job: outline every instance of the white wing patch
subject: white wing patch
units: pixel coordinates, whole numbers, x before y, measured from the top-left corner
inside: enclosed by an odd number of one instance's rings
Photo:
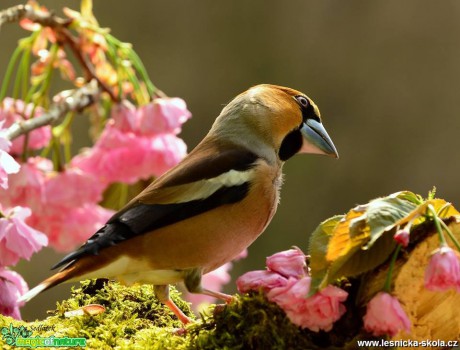
[[[175,203],[185,203],[190,201],[203,199],[207,198],[223,187],[239,186],[253,179],[255,175],[255,169],[251,169],[244,171],[238,171],[233,169],[212,179],[206,179],[183,185],[175,186],[173,192],[177,192],[179,200],[175,201]]]
[[[212,183],[221,184],[219,185],[228,187],[242,185],[242,184],[251,180],[254,174],[254,168],[246,171],[238,171],[233,169],[216,177],[206,180]]]

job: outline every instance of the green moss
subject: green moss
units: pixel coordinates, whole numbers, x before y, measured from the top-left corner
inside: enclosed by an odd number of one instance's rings
[[[73,289],[71,298],[57,304],[56,311],[43,321],[27,322],[14,320],[8,317],[0,317],[0,328],[9,326],[18,327],[22,326],[33,331],[32,337],[83,337],[87,339],[86,349],[213,349],[312,349],[311,343],[316,344],[324,334],[301,330],[289,321],[282,310],[276,305],[267,301],[263,295],[257,293],[237,297],[230,305],[224,306],[218,305],[194,323],[187,326],[185,332],[181,331],[182,325],[170,311],[154,297],[152,285],[123,286],[117,283],[98,280],[82,282],[80,287]],[[88,304],[100,304],[106,308],[105,312],[94,316],[87,315],[71,317],[64,317],[65,312],[77,309]],[[188,303],[181,300],[179,292],[171,287],[171,297],[186,314],[194,318]],[[8,347],[0,338],[0,347],[7,349],[18,349],[18,347]]]
[[[179,320],[162,304],[157,300],[150,285],[136,285],[129,288],[113,282],[105,283],[101,280],[89,280],[81,283],[80,287],[72,290],[72,297],[58,304],[52,315],[42,321],[29,322],[17,321],[7,317],[0,317],[0,328],[7,327],[12,323],[14,327],[24,326],[28,329],[38,329],[32,336],[49,337],[83,337],[87,339],[87,348],[94,349],[114,348],[127,349],[138,349],[136,343],[144,337],[154,338],[160,349],[169,346],[175,349],[185,343],[185,338],[177,336],[170,337],[173,329],[183,327]],[[94,316],[87,315],[72,317],[65,317],[64,313],[91,304],[100,304],[106,308],[104,313]],[[194,317],[190,309],[189,304],[180,299],[180,293],[171,287],[171,297],[188,316]],[[4,346],[0,337],[0,344]],[[149,347],[155,349],[155,345]]]

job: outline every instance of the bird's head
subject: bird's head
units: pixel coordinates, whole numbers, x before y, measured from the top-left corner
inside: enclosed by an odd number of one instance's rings
[[[285,161],[298,153],[322,154],[338,158],[338,153],[326,130],[322,124],[319,109],[311,99],[301,92],[290,88],[265,84],[253,87],[239,95],[225,107],[213,126],[211,133],[220,137],[242,145],[258,152],[267,159],[275,157],[281,161]]]

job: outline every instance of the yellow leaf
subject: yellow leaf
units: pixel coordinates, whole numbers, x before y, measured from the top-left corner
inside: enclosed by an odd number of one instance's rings
[[[336,226],[332,234],[327,251],[326,259],[329,263],[339,258],[348,254],[354,246],[360,245],[369,239],[369,229],[366,230],[366,227],[361,227],[364,229],[355,229],[353,236],[350,233],[350,225],[357,226],[363,226],[359,224],[365,221],[366,213],[365,215],[366,206],[357,206],[349,211],[343,219]]]

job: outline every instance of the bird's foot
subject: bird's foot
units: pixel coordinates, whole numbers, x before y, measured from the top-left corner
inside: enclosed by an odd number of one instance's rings
[[[222,300],[227,304],[231,303],[234,299],[234,297],[230,295],[223,293],[212,291],[205,289],[200,293],[206,295]]]
[[[183,313],[177,305],[170,299],[164,302],[164,303],[176,316],[181,322],[185,325],[194,321],[191,319]]]

